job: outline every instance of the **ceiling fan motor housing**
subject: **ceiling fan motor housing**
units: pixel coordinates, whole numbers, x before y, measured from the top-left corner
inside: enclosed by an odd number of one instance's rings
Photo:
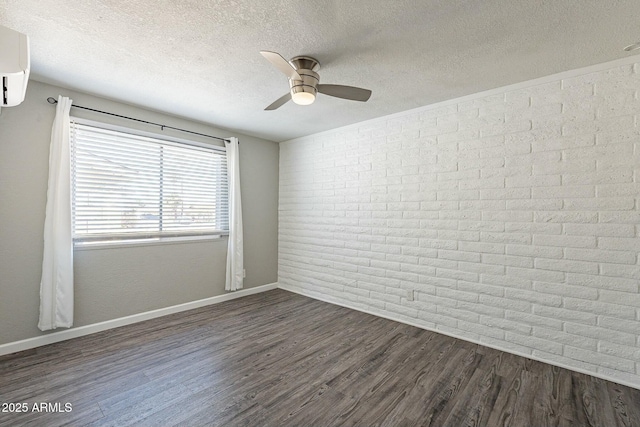
[[[319,82],[319,76],[316,71],[319,70],[320,66],[317,60],[313,58],[300,56],[294,58],[290,60],[291,65],[295,68],[297,72],[302,78],[302,80],[294,79],[289,79],[289,83],[292,97],[297,93],[303,92],[312,94],[314,98],[317,94],[317,86]]]

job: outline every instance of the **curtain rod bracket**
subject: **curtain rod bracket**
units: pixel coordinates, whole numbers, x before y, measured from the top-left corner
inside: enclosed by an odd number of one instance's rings
[[[72,104],[71,107],[87,110],[99,113],[113,116],[139,122],[156,126],[160,127],[162,131],[169,129],[201,136],[219,140],[225,142],[230,142],[230,139],[222,138],[200,133],[179,128],[143,120],[130,117],[107,112],[99,110]],[[48,103],[53,105],[59,103],[56,99],[52,97],[48,97],[47,100]]]

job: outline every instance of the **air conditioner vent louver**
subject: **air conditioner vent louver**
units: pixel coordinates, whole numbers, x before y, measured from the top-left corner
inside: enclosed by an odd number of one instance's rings
[[[2,78],[2,106],[7,107],[19,105],[24,100],[30,71],[29,44],[27,35],[23,34],[5,27],[0,26],[0,75]]]

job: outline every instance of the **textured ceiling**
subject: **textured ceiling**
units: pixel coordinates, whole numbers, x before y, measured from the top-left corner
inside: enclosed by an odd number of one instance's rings
[[[627,56],[622,47],[640,40],[640,0],[391,0],[1,0],[0,5],[0,24],[30,35],[33,78],[47,82],[273,140],[280,141],[501,86]],[[368,87],[374,92],[368,103],[351,102],[321,95],[312,106],[298,106],[290,102],[276,111],[267,112],[262,109],[288,91],[287,79],[258,54],[260,50],[274,50],[289,58],[298,55],[314,56],[321,62],[320,82]]]

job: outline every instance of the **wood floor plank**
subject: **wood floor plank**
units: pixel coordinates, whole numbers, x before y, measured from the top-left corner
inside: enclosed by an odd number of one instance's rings
[[[439,373],[433,371],[428,375],[423,377],[423,381],[417,384],[408,395],[406,401],[398,408],[402,411],[397,414],[398,419],[405,412],[408,418],[415,420],[416,425],[433,426],[442,425],[449,414],[452,408],[462,396],[483,356],[476,352],[475,345],[470,348],[464,346],[445,359],[445,363],[440,365]]]
[[[631,388],[356,311],[278,290],[268,292],[175,314],[15,354],[0,357],[0,399],[4,402],[70,402],[74,411],[67,413],[0,413],[0,426],[84,426],[88,427],[127,426],[427,426],[640,426],[640,391]]]
[[[627,427],[636,426],[640,426],[640,413],[638,393],[628,392],[625,387],[614,383],[606,383],[617,423],[617,425]]]
[[[585,417],[578,409],[578,405],[573,404],[573,400],[572,392],[573,386],[571,372],[557,367],[551,367],[551,369],[546,369],[539,374],[537,384],[532,384],[536,389],[532,391],[533,398],[532,405],[532,417],[542,425],[556,425],[560,426],[577,421],[583,426],[586,421]]]
[[[488,425],[488,419],[497,398],[498,394],[502,387],[502,377],[498,376],[493,366],[487,370],[477,369],[470,380],[465,392],[461,393],[459,398],[454,403],[454,407],[446,416],[442,425],[449,427],[471,427]]]
[[[497,398],[491,415],[488,421],[488,425],[498,425],[502,426],[519,425],[537,425],[535,417],[531,410],[533,401],[529,392],[533,382],[537,380],[536,374],[523,367],[511,378],[511,382],[501,390]]]

